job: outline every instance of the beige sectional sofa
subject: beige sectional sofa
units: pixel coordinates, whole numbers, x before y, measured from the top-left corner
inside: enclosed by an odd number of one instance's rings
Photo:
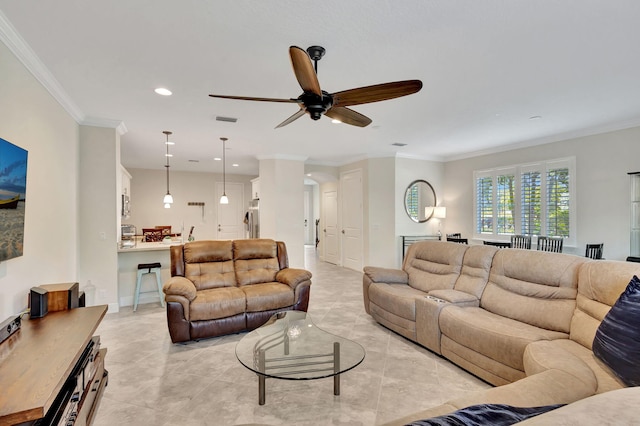
[[[364,309],[379,323],[441,355],[497,387],[447,402],[441,406],[410,415],[390,424],[401,424],[447,413],[475,404],[495,403],[526,407],[570,403],[598,394],[625,387],[608,368],[594,357],[591,347],[598,326],[634,275],[640,275],[640,264],[605,260],[593,260],[571,255],[516,249],[500,249],[491,246],[467,245],[435,241],[425,241],[410,246],[401,270],[365,266],[363,280]]]

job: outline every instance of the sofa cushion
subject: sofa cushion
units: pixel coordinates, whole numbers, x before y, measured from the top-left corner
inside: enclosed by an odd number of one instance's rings
[[[237,260],[277,258],[277,245],[275,241],[270,239],[245,239],[243,240],[237,240],[233,241],[233,258]]]
[[[290,306],[294,304],[294,290],[289,286],[285,284],[275,282],[241,286],[241,289],[246,296],[246,308],[247,312],[258,312],[283,308]]]
[[[245,292],[236,287],[221,287],[217,288],[198,291],[196,297],[190,304],[190,320],[192,321],[217,319],[224,318],[243,313],[245,312],[246,302]]]
[[[488,280],[494,255],[499,250],[496,246],[476,245],[468,248],[464,255],[461,272],[455,284],[455,289],[473,295],[479,300],[485,288]]]
[[[421,297],[425,297],[426,293],[404,284],[396,284],[374,283],[369,286],[369,300],[376,305],[384,310],[411,321],[415,321],[415,299]]]
[[[591,350],[595,334],[602,320],[627,286],[631,278],[635,275],[640,275],[640,263],[605,260],[594,260],[586,263],[580,268],[577,301],[571,324],[570,338]]]
[[[185,263],[198,263],[211,262],[228,261],[233,259],[233,246],[232,241],[222,240],[205,240],[186,243],[183,248],[184,252],[184,259]]]
[[[428,419],[414,421],[407,426],[484,426],[488,425],[497,426],[508,426],[553,410],[562,406],[563,404],[537,407],[518,407],[502,404],[480,404],[463,408],[452,413]]]
[[[543,340],[564,339],[569,338],[567,334],[544,329],[495,314],[481,308],[471,307],[460,307],[451,305],[444,308],[440,315],[439,322],[442,333],[459,344],[517,370],[524,371],[523,357],[526,346],[533,341]]]
[[[529,363],[530,359],[526,359],[529,349],[540,351],[557,351],[564,354],[562,356],[568,359],[579,359],[581,363],[587,366],[595,379],[595,389],[591,393],[600,393],[618,389],[624,386],[622,382],[618,380],[616,376],[611,373],[610,369],[594,356],[593,352],[575,341],[564,339],[557,339],[557,340],[546,342],[536,342],[529,345],[525,354],[525,367],[528,375],[532,375],[535,371]],[[546,361],[548,367],[560,369],[560,364],[551,365],[551,361],[548,357]],[[570,370],[566,370],[576,376],[575,371]],[[582,368],[575,365],[573,368]],[[539,354],[537,359],[540,361]]]
[[[201,263],[185,263],[185,278],[193,282],[197,290],[203,290],[222,287],[231,287],[236,286],[236,275],[234,269],[234,263],[231,259],[227,261],[216,261]]]
[[[627,287],[604,318],[596,333],[593,343],[593,353],[612,370],[614,374],[628,386],[640,386],[640,326],[640,280],[634,275]]]
[[[552,369],[556,369],[564,371],[572,375],[582,382],[584,387],[590,389],[590,393],[595,393],[597,388],[597,382],[594,373],[587,363],[582,360],[579,356],[572,353],[564,348],[564,343],[577,346],[577,349],[587,350],[578,344],[567,339],[559,339],[552,341],[539,341],[531,343],[526,347],[523,360],[526,374],[530,376]]]
[[[481,298],[480,307],[496,314],[538,327],[565,333],[569,333],[572,316],[575,310],[579,267],[587,260],[577,256],[539,251],[512,249],[497,250],[494,256],[489,281]]]
[[[426,292],[437,289],[452,289],[460,273],[463,258],[465,252],[469,246],[462,244],[448,242],[432,241],[424,241],[413,244],[409,248],[402,268],[408,273],[410,286]]]
[[[276,276],[279,270],[279,264],[277,258],[268,258],[241,260],[235,260],[235,270],[237,282],[241,286],[261,283],[276,282]]]

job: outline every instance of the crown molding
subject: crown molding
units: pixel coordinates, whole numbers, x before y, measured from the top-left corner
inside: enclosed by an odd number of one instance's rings
[[[124,135],[128,130],[123,122],[119,120],[108,119],[93,117],[86,117],[78,124],[89,126],[109,128],[115,128],[119,136]]]
[[[27,69],[48,91],[56,100],[71,116],[78,123],[82,122],[85,118],[83,113],[62,87],[59,83],[26,42],[19,34],[1,10],[0,13],[0,39]]]

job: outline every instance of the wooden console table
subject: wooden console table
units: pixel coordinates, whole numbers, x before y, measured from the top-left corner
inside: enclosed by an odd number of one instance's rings
[[[92,343],[99,342],[99,338],[93,338],[93,334],[107,311],[107,305],[79,308],[50,313],[39,319],[23,319],[21,329],[0,345],[0,422],[0,426],[19,424],[41,424],[37,420],[46,416],[60,402],[59,393],[68,392],[71,383],[75,384],[73,375],[83,368],[80,361],[93,362],[91,371],[92,377],[84,378],[87,385],[79,392],[74,406],[76,410],[75,425],[90,425],[98,406],[107,382],[107,374],[104,368],[104,359],[107,349],[100,349],[96,356],[88,360],[83,356]]]

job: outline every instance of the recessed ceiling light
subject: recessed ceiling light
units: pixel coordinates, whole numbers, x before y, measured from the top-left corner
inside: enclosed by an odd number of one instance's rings
[[[341,121],[336,119],[332,119],[331,122],[334,124],[339,124],[343,123]]]
[[[166,157],[173,157],[173,154],[165,154]]]
[[[311,177],[312,175],[313,174],[310,173],[306,174],[306,176]]]
[[[390,145],[394,146],[403,147],[407,145],[406,143],[393,143]]]
[[[221,161],[222,159],[218,157],[216,157],[215,156],[214,161]]]
[[[157,88],[153,91],[158,94],[164,96],[168,96],[172,95],[172,92],[169,90],[165,88],[159,87],[161,88]]]
[[[231,165],[233,166],[231,167],[239,167],[239,164],[235,163]]]
[[[188,161],[188,162],[197,163],[199,163],[199,160],[191,159],[189,160]]]
[[[170,141],[165,142],[166,145],[175,145],[175,143]]]
[[[543,118],[541,117],[542,116],[537,115],[529,117],[529,120],[537,120]]]

